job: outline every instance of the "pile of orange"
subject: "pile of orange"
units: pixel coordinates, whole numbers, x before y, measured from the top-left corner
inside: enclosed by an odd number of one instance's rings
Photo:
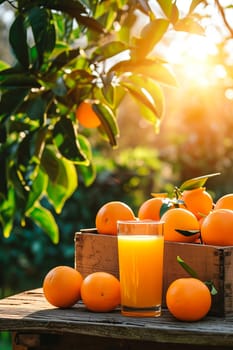
[[[212,245],[218,245],[222,246],[233,245],[233,234],[231,234],[233,223],[233,194],[229,194],[222,196],[215,204],[212,197],[204,187],[201,187],[183,191],[180,195],[178,199],[171,198],[158,194],[154,197],[145,200],[138,209],[137,215],[135,215],[132,209],[125,203],[118,201],[111,201],[103,205],[97,212],[95,219],[96,228],[98,233],[102,234],[117,235],[117,220],[153,220],[158,221],[160,220],[164,222],[164,237],[166,241],[190,243],[202,243]]]
[[[46,299],[51,305],[61,308],[69,308],[76,304],[80,300],[82,300],[87,309],[94,312],[106,312],[111,311],[117,307],[120,303],[120,283],[118,279],[110,273],[104,272],[98,272],[92,273],[83,278],[79,271],[69,266],[57,266],[50,270],[44,278],[43,285],[43,292]]]

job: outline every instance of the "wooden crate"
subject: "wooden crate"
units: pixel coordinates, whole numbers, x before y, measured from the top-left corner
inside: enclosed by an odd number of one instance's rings
[[[213,296],[213,301],[210,314],[217,316],[225,316],[233,314],[233,257],[233,247],[223,247],[194,244],[165,242],[164,267],[163,296],[163,306],[166,306],[164,298],[167,289],[170,283],[177,278],[182,277],[187,277],[188,275],[179,264],[176,257],[179,256],[193,268],[198,274],[202,281],[212,280],[215,286],[218,291],[217,295]],[[89,274],[96,271],[105,271],[119,277],[117,243],[117,236],[101,235],[97,233],[96,229],[87,229],[80,232],[75,233],[75,268],[79,270],[84,277]]]

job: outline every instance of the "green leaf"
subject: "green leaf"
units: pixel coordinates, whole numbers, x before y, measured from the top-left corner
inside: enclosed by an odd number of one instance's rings
[[[77,139],[76,132],[73,125],[71,120],[66,117],[62,117],[56,124],[54,128],[53,133],[54,142],[61,154],[63,156],[69,160],[75,162],[75,163],[86,162],[86,158],[81,149]]]
[[[78,170],[82,175],[85,186],[90,186],[93,182],[95,179],[96,175],[96,171],[92,161],[92,151],[91,146],[87,138],[82,135],[79,135],[78,138],[82,149],[86,155],[90,163],[87,166],[83,165],[78,165]]]
[[[110,84],[104,84],[103,89],[102,87],[102,92],[105,99],[109,104],[109,105],[114,106],[115,104],[115,89],[116,91],[115,87]]]
[[[28,133],[19,145],[17,153],[17,158],[16,165],[19,172],[21,172],[25,186],[29,186],[30,189],[33,182],[38,173],[39,159],[43,151],[43,150],[47,128],[39,129],[32,132]]]
[[[27,213],[29,218],[30,217],[44,232],[48,234],[53,243],[56,244],[59,242],[59,230],[55,220],[51,212],[38,204],[36,205],[38,206],[33,207],[31,211]]]
[[[41,126],[43,124],[46,111],[48,107],[47,105],[48,103],[46,96],[44,96],[36,95],[25,101],[22,107],[31,120],[39,121]]]
[[[132,57],[136,56],[137,60],[139,57],[143,57],[147,56],[147,54],[153,50],[155,46],[161,39],[166,32],[168,28],[169,24],[169,20],[158,18],[160,19],[155,19],[155,20],[148,23],[143,29],[141,33],[141,37],[140,38],[135,40],[135,50],[132,50]]]
[[[54,58],[51,65],[49,69],[49,72],[56,72],[65,66],[73,60],[79,55],[80,51],[79,49],[73,49],[71,50],[66,50],[64,51]]]
[[[206,281],[204,282],[209,289],[211,294],[211,295],[215,296],[214,295],[218,294],[218,292],[212,281]]]
[[[94,53],[95,56],[99,56],[98,61],[109,58],[118,54],[124,51],[128,48],[126,44],[122,42],[118,41],[112,41],[110,42],[97,48],[97,49]]]
[[[135,69],[130,70],[136,74],[140,74],[144,75],[161,83],[166,85],[171,86],[177,87],[178,85],[175,76],[170,69],[163,64],[162,64],[151,62],[149,66],[149,64],[137,64],[135,68]]]
[[[161,217],[162,217],[164,213],[165,213],[170,209],[171,209],[173,205],[170,201],[166,201],[166,200],[162,203],[159,214],[161,219]]]
[[[99,34],[103,34],[105,30],[101,23],[94,19],[94,18],[83,15],[77,15],[76,18],[78,22],[79,23],[83,25],[93,31],[98,33]]]
[[[0,61],[0,71],[4,70],[10,67],[9,64],[1,60]]]
[[[115,71],[119,73],[128,72],[136,74],[140,74],[166,85],[173,86],[177,87],[177,82],[174,73],[166,66],[164,61],[157,59],[151,59],[147,58],[142,60],[137,61],[129,60],[120,62],[116,64],[112,67],[110,71]]]
[[[179,189],[181,192],[185,190],[190,190],[198,188],[203,187],[208,179],[212,177],[220,175],[220,173],[214,173],[206,175],[205,175],[198,177],[197,177],[187,180],[184,182],[182,184],[179,188]]]
[[[8,70],[0,71],[0,84],[1,88],[10,90],[11,89],[21,88],[24,89],[28,88],[29,89],[34,88],[38,88],[41,86],[36,79],[32,75],[28,75],[24,72],[18,73],[14,73],[14,70],[6,69]]]
[[[126,88],[130,93],[130,94],[134,96],[138,102],[143,104],[150,109],[153,114],[158,118],[162,118],[165,108],[165,104],[164,95],[159,85],[152,80],[139,75],[133,75],[128,77],[121,82],[122,86]]]
[[[1,96],[0,107],[0,115],[3,115],[7,117],[17,112],[18,108],[20,107],[24,100],[24,99],[28,94],[30,90],[27,88],[19,88],[15,89],[12,89],[7,91]]]
[[[1,197],[6,198],[7,196],[7,192],[8,188],[7,183],[7,152],[4,148],[0,146],[0,166],[1,172],[0,191],[0,199],[1,201]],[[0,140],[0,143],[4,143],[4,140]],[[4,128],[2,127],[4,126],[0,125],[0,129]]]
[[[177,256],[177,260],[180,265],[191,277],[196,278],[200,280],[200,279],[196,271],[189,266],[180,256]],[[216,288],[215,287],[213,282],[211,281],[204,281],[203,283],[209,288],[211,295],[216,295],[218,293]]]
[[[101,125],[99,129],[103,136],[107,138],[113,147],[117,145],[117,143],[116,139],[119,135],[119,131],[115,116],[111,110],[107,105],[103,104],[92,104],[92,107],[95,112],[98,116],[101,121]]]
[[[86,166],[78,165],[78,170],[82,175],[85,186],[89,186],[92,185],[96,177],[96,169],[93,163],[89,163],[91,164],[88,166]]]
[[[194,270],[186,263],[184,261],[180,256],[177,256],[177,260],[178,262],[181,266],[191,277],[199,279],[197,272]]]
[[[172,11],[172,0],[157,0],[157,1],[164,13],[168,18],[170,18]]]
[[[47,189],[48,179],[48,175],[44,173],[41,169],[39,169],[37,177],[34,180],[32,185],[31,190],[29,194],[26,209],[26,216],[28,210],[29,212],[42,197],[45,193],[46,187]]]
[[[187,230],[175,229],[175,231],[176,231],[184,236],[189,237],[197,234],[201,232],[198,230]]]
[[[55,46],[56,38],[55,30],[50,13],[49,11],[44,8],[34,7],[29,11],[29,19],[33,34],[38,56],[38,68],[43,63],[44,55],[52,52]]]
[[[66,201],[74,192],[78,186],[78,179],[76,170],[74,164],[64,158],[58,159],[58,175],[55,181],[49,181],[47,189],[48,199],[55,209],[56,213],[60,214],[63,208]]]
[[[17,59],[20,63],[25,69],[28,69],[30,63],[29,60],[29,55],[27,41],[27,33],[24,24],[24,18],[23,16],[19,14],[16,18],[12,25],[10,29],[9,36],[9,41],[15,55]]]
[[[0,224],[1,222],[4,237],[7,238],[9,237],[13,227],[14,221],[15,201],[14,191],[13,188],[9,188],[7,196],[7,199],[3,200],[2,200],[0,196]]]

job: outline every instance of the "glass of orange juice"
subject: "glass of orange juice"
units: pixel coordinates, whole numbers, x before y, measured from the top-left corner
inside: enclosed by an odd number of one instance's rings
[[[162,291],[164,242],[163,229],[164,223],[160,221],[131,220],[133,221],[118,221],[117,225],[118,229],[118,247],[119,269],[121,288],[121,313],[126,316],[145,317],[156,317],[161,315]]]

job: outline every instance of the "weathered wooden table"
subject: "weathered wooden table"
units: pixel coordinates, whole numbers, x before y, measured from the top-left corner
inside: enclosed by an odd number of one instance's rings
[[[193,323],[180,322],[175,320],[166,309],[160,318],[133,318],[121,316],[119,309],[109,313],[92,313],[87,311],[83,304],[79,303],[70,309],[56,309],[45,301],[41,288],[22,293],[0,300],[0,331],[9,331],[13,334],[13,350],[70,350],[83,349],[88,350],[92,349],[99,350],[136,350],[143,349],[176,350],[200,350],[204,349],[221,350],[233,348],[233,317],[222,318],[208,317],[201,321]]]

